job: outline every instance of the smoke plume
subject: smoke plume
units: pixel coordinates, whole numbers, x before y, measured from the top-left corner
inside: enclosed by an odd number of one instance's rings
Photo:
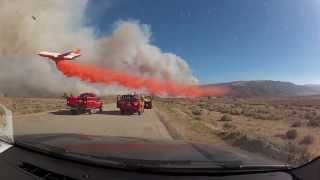
[[[0,40],[0,92],[10,95],[28,96],[32,95],[62,94],[63,92],[78,93],[85,91],[91,91],[100,94],[118,93],[127,90],[122,83],[109,84],[107,87],[104,85],[84,82],[78,77],[66,77],[62,72],[58,71],[53,62],[47,61],[35,55],[40,51],[51,51],[62,52],[76,48],[81,48],[83,56],[80,58],[80,62],[106,68],[124,72],[136,76],[147,78],[154,78],[163,81],[172,81],[180,83],[194,84],[198,81],[192,74],[185,60],[171,53],[164,53],[150,41],[152,35],[150,26],[142,24],[136,21],[119,21],[114,23],[112,33],[103,37],[96,37],[94,33],[95,29],[83,25],[85,12],[87,3],[85,0],[67,1],[57,0],[48,0],[44,1],[30,0],[21,5],[22,2],[17,0],[2,0],[0,3]]]

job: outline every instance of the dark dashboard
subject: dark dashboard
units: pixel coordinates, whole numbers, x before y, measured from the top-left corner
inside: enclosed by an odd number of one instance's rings
[[[148,172],[130,171],[123,170],[89,165],[62,159],[54,158],[44,154],[41,154],[15,146],[0,154],[0,179],[20,180],[43,179],[55,179],[76,180],[85,179],[89,180],[94,179],[152,179],[176,179],[174,180],[183,179],[200,179],[223,180],[243,179],[244,180],[256,179],[263,180],[279,180],[302,179],[309,179],[307,180],[319,179],[320,175],[320,162],[316,160],[300,168],[284,171],[277,171],[253,173],[247,174],[243,173],[239,174],[232,174],[220,176],[220,175],[193,174],[184,175],[172,173],[165,174]]]

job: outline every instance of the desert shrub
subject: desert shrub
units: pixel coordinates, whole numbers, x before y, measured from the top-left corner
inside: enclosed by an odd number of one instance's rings
[[[201,119],[201,117],[197,116],[193,118],[195,119],[194,120],[200,121]]]
[[[315,139],[314,137],[310,135],[306,135],[300,142],[300,144],[304,144],[307,145],[314,144],[312,143],[316,140]]]
[[[252,115],[253,118],[258,119],[266,120],[267,119],[270,117],[268,114],[264,114],[256,113]]]
[[[202,111],[197,109],[196,110],[192,110],[192,114],[198,116],[202,114]]]
[[[232,121],[232,117],[228,115],[223,115],[220,120],[221,121]]]
[[[68,93],[64,92],[62,96],[62,98],[67,99],[69,97]]]
[[[252,117],[256,119],[268,119],[270,116],[270,114],[261,113],[257,112],[257,111],[253,106],[252,108],[248,107],[242,111],[242,115],[243,114],[248,117]]]
[[[312,119],[308,121],[307,125],[311,127],[320,127],[320,121],[315,119]]]
[[[229,113],[230,111],[231,110],[227,107],[224,107],[219,110],[221,113]]]
[[[241,108],[232,108],[231,110],[231,114],[234,115],[240,115],[242,112]]]
[[[208,106],[207,110],[208,108],[208,111],[214,111],[215,110],[213,106]]]
[[[287,152],[287,157],[286,161],[291,165],[300,165],[305,163],[309,161],[312,156],[308,150],[309,149],[305,146],[300,146],[295,143],[291,142],[289,142],[289,143],[285,145],[282,151],[285,152]]]
[[[268,109],[267,111],[268,106],[266,107],[260,107],[255,110],[256,112],[262,114],[269,113]]]
[[[280,113],[273,113],[269,114],[269,115],[268,119],[273,120],[280,120],[284,118]]]
[[[229,123],[224,123],[223,125],[223,129],[230,129],[235,127],[231,124]]]
[[[297,130],[295,129],[290,129],[292,130],[288,130],[286,133],[286,137],[289,139],[293,139],[292,140],[297,138],[298,134]]]
[[[251,116],[253,114],[253,110],[249,109],[250,108],[246,108],[243,110],[243,114],[246,116]]]
[[[311,120],[315,118],[315,114],[311,112],[307,112],[304,114],[304,118],[307,119]]]
[[[294,122],[291,126],[292,127],[301,127],[302,125],[303,124],[299,121]]]
[[[198,105],[200,108],[208,108],[208,104],[204,103],[202,103]]]

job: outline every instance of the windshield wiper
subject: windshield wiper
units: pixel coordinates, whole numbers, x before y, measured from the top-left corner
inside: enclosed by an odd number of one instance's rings
[[[273,165],[242,165],[238,168],[241,169],[247,169],[262,170],[287,170],[293,168],[289,165],[287,164],[277,164]]]

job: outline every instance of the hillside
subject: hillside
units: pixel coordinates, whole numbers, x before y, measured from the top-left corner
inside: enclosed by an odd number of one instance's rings
[[[300,96],[313,95],[320,94],[320,90],[319,86],[299,85],[290,82],[286,82],[266,80],[262,80],[260,81],[238,81],[225,83],[204,85],[207,87],[210,86],[220,86],[227,87],[231,90],[230,91],[227,96],[240,97],[281,97],[296,96]]]

